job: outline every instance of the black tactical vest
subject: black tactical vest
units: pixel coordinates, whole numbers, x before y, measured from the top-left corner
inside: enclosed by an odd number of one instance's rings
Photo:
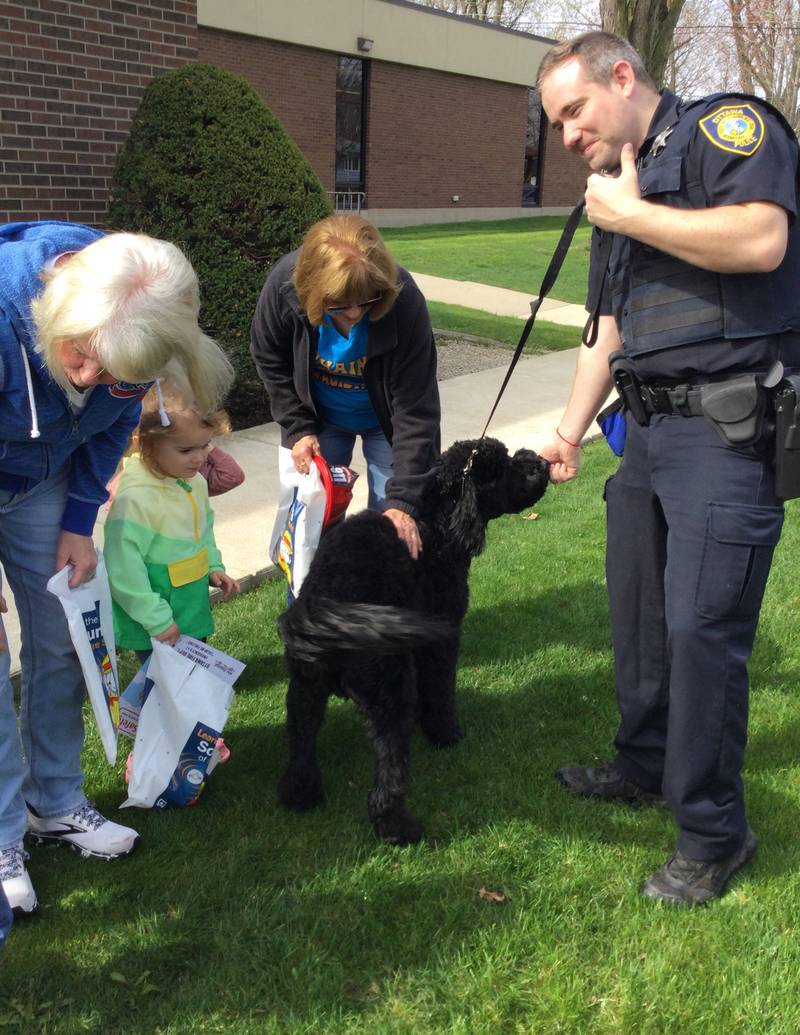
[[[765,336],[800,330],[800,218],[790,220],[788,250],[780,266],[771,273],[721,274],[703,270],[648,245],[617,234],[614,238],[608,265],[608,284],[614,313],[626,353],[633,357],[655,351],[720,338],[732,340]],[[771,112],[796,143],[796,137],[781,113],[767,102],[749,95],[722,93],[682,106],[662,149],[654,148],[639,160],[639,185],[643,197],[677,208],[700,209],[710,206],[700,183],[687,183],[686,157],[696,125],[699,107],[736,96]]]

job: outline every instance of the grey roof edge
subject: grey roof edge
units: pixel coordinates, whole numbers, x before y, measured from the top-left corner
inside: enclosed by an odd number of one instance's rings
[[[489,30],[517,36],[553,45],[559,40],[516,29],[510,28],[467,16],[444,11],[422,4],[413,2],[413,0],[379,0],[379,2],[409,9],[413,9],[444,18],[456,20]]]

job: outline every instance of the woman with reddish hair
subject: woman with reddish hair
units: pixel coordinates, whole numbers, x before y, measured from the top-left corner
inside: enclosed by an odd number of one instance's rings
[[[310,228],[298,250],[282,257],[272,270],[261,293],[252,324],[251,353],[269,394],[272,416],[281,428],[281,444],[290,449],[297,471],[308,474],[314,456],[320,453],[329,464],[349,465],[356,438],[360,436],[368,468],[369,508],[383,511],[415,558],[421,549],[416,517],[425,479],[439,452],[440,405],[436,380],[436,349],[425,300],[408,272],[397,266],[376,228],[361,216],[341,214],[327,217]]]

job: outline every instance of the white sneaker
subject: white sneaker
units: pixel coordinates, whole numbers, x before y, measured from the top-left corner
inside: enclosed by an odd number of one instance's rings
[[[36,895],[25,865],[29,857],[22,847],[22,842],[16,846],[0,849],[0,881],[14,915],[25,915],[33,913],[38,905]]]
[[[85,857],[94,857],[109,860],[129,855],[139,843],[139,836],[136,831],[107,820],[88,800],[75,811],[58,817],[41,817],[28,805],[28,834],[33,843],[41,845],[65,843]]]

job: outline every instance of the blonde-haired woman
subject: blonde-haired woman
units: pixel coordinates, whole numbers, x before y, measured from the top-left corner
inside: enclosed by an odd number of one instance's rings
[[[422,548],[416,518],[426,476],[438,455],[440,412],[436,375],[436,350],[425,300],[410,275],[396,264],[375,227],[359,215],[331,215],[310,228],[299,250],[282,257],[272,270],[261,293],[252,325],[251,351],[259,373],[269,392],[272,416],[280,426],[282,444],[291,449],[297,471],[308,473],[313,456],[320,454],[331,464],[349,464],[356,437],[360,437],[368,467],[369,507],[383,511],[415,559]]]
[[[38,902],[27,871],[23,840],[26,830],[35,843],[66,844],[84,855],[110,859],[129,854],[139,841],[136,831],[105,819],[83,794],[81,769],[83,680],[59,600],[45,589],[49,577],[68,563],[72,587],[92,577],[97,561],[91,534],[110,479],[140,418],[140,400],[157,376],[167,376],[193,394],[207,410],[216,409],[231,383],[231,366],[218,347],[198,326],[199,298],[197,280],[189,262],[176,246],[141,235],[104,234],[85,226],[57,221],[0,225],[0,362],[3,366],[0,399],[0,560],[14,596],[21,629],[22,700],[18,733],[7,651],[0,654],[0,883],[16,914],[33,913]]]

